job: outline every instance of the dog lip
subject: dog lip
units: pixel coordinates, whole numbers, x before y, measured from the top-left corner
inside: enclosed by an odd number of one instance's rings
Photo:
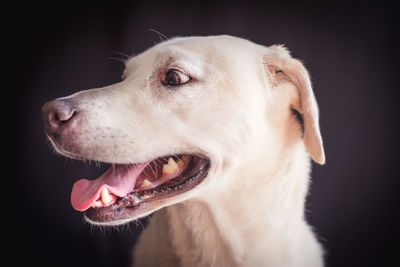
[[[201,157],[195,157],[198,161],[199,167],[194,173],[189,173],[182,183],[173,188],[168,188],[161,185],[158,187],[151,190],[135,191],[122,198],[116,203],[107,207],[95,208],[90,208],[84,212],[85,219],[94,224],[117,224],[136,219],[148,214],[157,209],[162,205],[169,202],[173,198],[189,191],[198,186],[206,178],[212,162],[207,158]]]

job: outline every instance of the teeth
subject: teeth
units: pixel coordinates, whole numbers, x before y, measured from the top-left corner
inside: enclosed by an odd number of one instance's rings
[[[108,187],[104,187],[101,194],[101,202],[102,202],[104,206],[108,206],[112,204],[116,203],[117,199],[117,196],[113,195],[115,194],[110,194],[107,188]]]
[[[103,206],[103,204],[101,200],[98,200],[96,201],[92,204],[93,209],[94,208],[104,207]]]
[[[168,160],[168,163],[163,165],[163,166],[162,170],[163,174],[171,174],[175,173],[178,168],[178,164],[174,161],[172,157],[171,156]]]
[[[190,158],[188,157],[190,156],[184,155],[181,157],[182,158],[178,160],[177,164],[179,168],[182,168],[184,166],[185,162],[189,161]]]
[[[178,168],[182,168],[183,167],[185,163],[184,160],[180,159],[179,159],[177,163],[178,167]]]
[[[141,199],[139,197],[135,196],[134,195],[133,200],[134,204],[136,204],[140,203]]]
[[[142,189],[151,188],[152,184],[152,182],[148,181],[150,180],[145,179],[142,184],[141,184],[139,188]]]

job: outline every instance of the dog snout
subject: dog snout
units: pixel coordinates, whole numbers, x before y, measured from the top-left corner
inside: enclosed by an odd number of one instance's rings
[[[53,136],[57,133],[64,127],[70,124],[76,118],[77,112],[74,106],[72,101],[66,100],[56,100],[46,103],[42,108],[42,114],[46,128],[48,134]]]

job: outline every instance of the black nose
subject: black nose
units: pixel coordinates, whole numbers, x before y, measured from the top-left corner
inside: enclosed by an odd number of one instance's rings
[[[66,100],[55,100],[47,103],[42,107],[42,114],[43,118],[48,134],[54,135],[56,133],[64,126],[69,124],[73,121],[76,114],[76,110],[73,106],[72,101]]]

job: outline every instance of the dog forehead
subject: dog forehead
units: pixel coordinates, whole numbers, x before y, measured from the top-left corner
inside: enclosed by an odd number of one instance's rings
[[[158,44],[148,49],[142,53],[130,59],[126,64],[127,72],[129,69],[146,68],[146,67],[151,68],[155,62],[162,60],[164,58],[168,58],[196,63],[196,62],[205,62],[209,64],[215,62],[222,64],[240,58],[245,59],[249,59],[248,55],[255,52],[257,45],[247,40],[240,38],[227,35],[218,35],[220,36],[192,37],[177,37]],[[237,55],[244,55],[241,57]]]

